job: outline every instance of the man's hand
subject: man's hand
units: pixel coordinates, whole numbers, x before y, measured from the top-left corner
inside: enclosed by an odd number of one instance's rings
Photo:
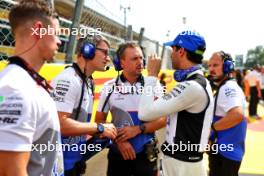
[[[117,130],[113,124],[111,123],[107,123],[103,124],[104,128],[104,132],[99,136],[103,138],[106,137],[111,139],[115,139],[117,135]]]
[[[139,127],[140,126],[125,126],[125,127],[118,129],[118,135],[116,139],[117,144],[118,142],[122,142],[127,141],[127,140],[136,136],[141,133],[141,131]]]
[[[151,76],[158,77],[159,71],[160,73],[161,63],[161,59],[159,57],[158,58],[156,54],[152,55],[151,55],[148,60],[147,71],[148,69],[148,76]]]
[[[246,96],[246,101],[249,102],[250,101],[250,97],[248,96]]]
[[[136,158],[136,154],[134,149],[132,145],[127,141],[123,142],[121,142],[117,143],[118,148],[123,157],[124,160],[134,160]]]

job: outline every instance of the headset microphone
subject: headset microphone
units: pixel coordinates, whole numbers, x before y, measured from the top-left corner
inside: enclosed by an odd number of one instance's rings
[[[109,66],[105,66],[104,69],[106,71],[107,71],[111,68]]]

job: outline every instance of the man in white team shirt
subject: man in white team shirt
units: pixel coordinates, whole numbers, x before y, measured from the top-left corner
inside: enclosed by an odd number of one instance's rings
[[[108,163],[107,176],[114,176],[118,175],[127,176],[140,176],[138,175],[151,176],[156,175],[157,171],[157,150],[155,150],[155,131],[165,126],[166,122],[163,117],[152,122],[146,122],[138,120],[138,105],[143,86],[149,81],[142,76],[142,71],[144,63],[143,53],[139,45],[129,41],[119,45],[117,52],[117,56],[113,61],[116,70],[123,72],[118,77],[105,83],[101,91],[98,107],[98,111],[96,113],[96,121],[101,122],[105,121],[108,113],[110,110],[112,117],[112,121],[118,129],[118,135],[113,145],[111,145],[108,154]],[[161,97],[163,90],[160,84],[156,84],[154,89],[148,89],[148,91],[155,92],[155,96]]]
[[[210,138],[213,146],[218,146],[219,149],[217,153],[210,152],[209,157],[209,176],[238,176],[238,173],[240,166],[245,150],[245,140],[247,124],[246,119],[244,113],[246,104],[245,97],[242,90],[237,83],[235,79],[233,79],[231,74],[234,70],[234,64],[232,59],[230,55],[222,51],[213,54],[208,63],[210,75],[210,79],[214,82],[216,86],[214,115],[212,127],[212,132]]]
[[[58,31],[59,25],[56,13],[49,6],[46,1],[25,0],[14,6],[9,13],[9,20],[11,28],[15,38],[15,49],[14,56],[9,58],[10,62],[8,66],[0,73],[0,134],[1,138],[0,143],[0,175],[33,176],[41,175],[46,176],[63,174],[63,161],[60,142],[60,129],[56,106],[49,94],[50,87],[42,77],[38,73],[45,61],[51,61],[61,42],[55,33],[51,34],[40,34],[40,29],[52,28]]]
[[[156,119],[161,116],[167,116],[166,140],[161,147],[162,151],[165,155],[162,161],[163,172],[167,176],[202,176],[206,175],[206,171],[203,165],[203,152],[206,148],[208,141],[213,112],[213,99],[211,87],[208,81],[204,78],[203,73],[199,65],[202,63],[203,55],[205,48],[205,42],[203,37],[196,32],[190,31],[184,31],[176,37],[174,41],[165,44],[172,47],[172,64],[175,69],[174,78],[178,82],[171,92],[165,94],[162,98],[155,100],[153,95],[143,94],[140,100],[139,111],[139,119],[146,121],[150,121]],[[159,60],[152,58],[149,62],[148,69],[149,79],[153,79],[145,87],[155,85],[156,81],[158,81],[157,77],[159,70]]]
[[[62,137],[62,143],[71,146],[69,149],[63,151],[65,172],[65,176],[77,176],[85,172],[85,163],[84,154],[91,156],[94,152],[102,150],[103,146],[102,144],[90,143],[90,150],[88,145],[85,147],[88,149],[83,151],[82,146],[85,146],[87,141],[87,135],[93,135],[100,132],[101,137],[105,137],[113,139],[116,137],[117,132],[113,124],[105,124],[89,122],[92,114],[94,96],[93,95],[94,84],[91,76],[94,71],[105,71],[105,67],[110,59],[108,54],[109,52],[109,43],[102,35],[95,35],[93,36],[88,36],[85,38],[80,38],[77,45],[77,62],[64,70],[52,80],[52,84],[55,90],[53,95],[55,100],[60,120]]]

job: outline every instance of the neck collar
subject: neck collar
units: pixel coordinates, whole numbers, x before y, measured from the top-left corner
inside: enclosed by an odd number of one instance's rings
[[[25,60],[18,56],[12,56],[14,57],[10,57],[9,60],[10,61],[9,64],[14,64],[19,66],[25,70],[33,79],[36,83],[42,87],[43,87],[49,94],[52,89],[53,91],[53,89],[44,78],[35,71]]]

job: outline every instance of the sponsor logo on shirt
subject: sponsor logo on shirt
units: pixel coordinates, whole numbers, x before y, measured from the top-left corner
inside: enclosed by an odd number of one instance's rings
[[[226,88],[225,91],[225,96],[228,97],[236,97],[237,95],[236,89],[232,88]]]
[[[1,123],[6,124],[16,124],[18,119],[18,118],[4,117],[0,117],[0,125]]]
[[[4,102],[5,98],[4,96],[0,96],[0,104]]]

